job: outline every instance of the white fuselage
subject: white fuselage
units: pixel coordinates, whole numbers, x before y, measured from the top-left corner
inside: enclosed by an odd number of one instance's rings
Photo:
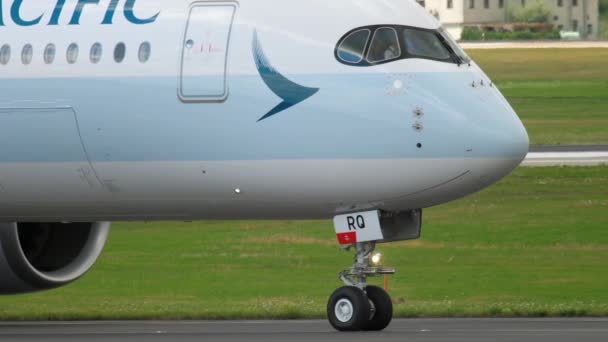
[[[343,64],[336,58],[337,44],[350,30],[371,25],[439,30],[440,25],[413,0],[319,0],[165,1],[159,0],[41,1],[3,1],[0,46],[9,46],[9,59],[0,66],[0,221],[51,221],[174,220],[248,218],[326,218],[340,213],[373,209],[396,211],[428,207],[450,201],[477,191],[501,179],[521,162],[528,150],[528,138],[520,120],[491,81],[474,62],[463,64],[419,58],[405,58],[366,67]]]

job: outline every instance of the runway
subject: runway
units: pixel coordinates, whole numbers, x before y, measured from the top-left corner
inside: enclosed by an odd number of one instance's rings
[[[537,166],[587,166],[608,165],[608,146],[602,145],[578,146],[569,146],[532,146],[529,153],[524,161],[521,165],[530,167]]]
[[[560,48],[576,49],[589,48],[608,48],[608,41],[514,41],[510,42],[462,42],[458,44],[465,49],[537,49]]]
[[[608,145],[537,145],[530,147],[530,152],[539,153],[546,153],[550,152],[554,153],[561,152],[608,152]]]
[[[408,319],[394,320],[387,330],[380,332],[339,333],[331,329],[326,320],[304,321],[226,321],[124,322],[12,323],[0,323],[0,341],[12,341],[19,342],[42,341],[48,342],[63,341],[141,342],[184,341],[290,341],[294,342],[327,341],[338,342],[375,341],[379,342],[388,341],[410,342],[421,341],[437,342],[441,341],[458,342],[494,341],[541,342],[579,342],[606,341],[608,337],[608,319],[574,318],[572,319]]]

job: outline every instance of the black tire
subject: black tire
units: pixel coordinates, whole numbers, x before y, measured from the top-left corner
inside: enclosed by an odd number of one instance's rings
[[[393,314],[393,307],[391,298],[382,288],[374,286],[367,286],[366,289],[367,297],[372,303],[375,309],[371,318],[362,326],[362,330],[369,331],[380,331],[386,328],[391,322]]]
[[[338,289],[330,296],[327,307],[327,313],[330,324],[338,331],[358,331],[362,329],[364,325],[368,323],[370,316],[370,304],[364,291],[356,287],[346,286]],[[338,317],[337,312],[341,309],[346,309],[347,313]]]

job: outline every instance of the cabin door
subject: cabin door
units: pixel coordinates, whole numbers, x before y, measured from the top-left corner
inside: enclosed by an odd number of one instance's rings
[[[231,30],[237,5],[229,3],[196,3],[191,7],[183,41],[179,94],[182,101],[224,101],[228,95],[228,87],[226,77],[227,64]]]

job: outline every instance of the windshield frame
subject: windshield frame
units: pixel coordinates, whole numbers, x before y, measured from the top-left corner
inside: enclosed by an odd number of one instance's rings
[[[402,36],[401,42],[406,45],[407,54],[412,58],[427,59],[439,61],[449,61],[453,60],[453,51],[449,46],[438,33],[432,30],[426,30],[414,29],[406,27],[401,30]],[[447,57],[443,58],[434,57],[426,55],[411,52],[407,45],[409,41],[406,37],[405,31],[430,33],[441,45],[447,53]]]
[[[400,38],[401,37],[398,31],[392,26],[382,26],[377,28],[373,31],[373,35],[371,39],[368,40],[366,47],[366,53],[365,60],[370,64],[380,64],[390,62],[395,60],[400,59],[403,54],[403,49],[401,45]],[[370,55],[372,51],[372,46],[381,30],[392,30],[395,34],[398,52],[394,57],[385,59],[381,59],[376,61],[370,61]]]
[[[445,44],[447,44],[449,48],[455,56],[460,62],[460,64],[471,64],[471,59],[462,48],[458,45],[456,41],[451,35],[445,28],[441,27],[437,30],[439,38],[443,40]]]
[[[367,67],[379,65],[407,59],[423,59],[460,65],[464,64],[468,64],[472,61],[457,44],[444,28],[440,27],[436,29],[429,29],[405,25],[382,24],[380,25],[372,25],[354,28],[341,37],[336,45],[334,53],[336,60],[342,64],[355,67]],[[343,42],[355,32],[366,29],[371,32],[365,45],[363,55],[367,56],[370,50],[376,31],[383,28],[391,28],[397,31],[400,54],[397,58],[376,62],[370,62],[365,58],[357,63],[350,63],[339,58],[339,48]],[[404,39],[404,30],[406,29],[429,32],[433,33],[439,40],[450,54],[449,58],[442,59],[415,55],[409,53],[406,42]]]
[[[339,60],[344,62],[347,64],[357,64],[366,59],[364,54],[366,50],[373,32],[368,28],[362,28],[350,32],[342,39],[337,46],[336,51],[336,56]],[[361,52],[361,56],[357,62],[350,62],[341,57],[341,54],[344,52],[354,55],[352,52],[343,49],[343,45],[356,34],[365,31],[367,32],[367,36],[366,41]]]

